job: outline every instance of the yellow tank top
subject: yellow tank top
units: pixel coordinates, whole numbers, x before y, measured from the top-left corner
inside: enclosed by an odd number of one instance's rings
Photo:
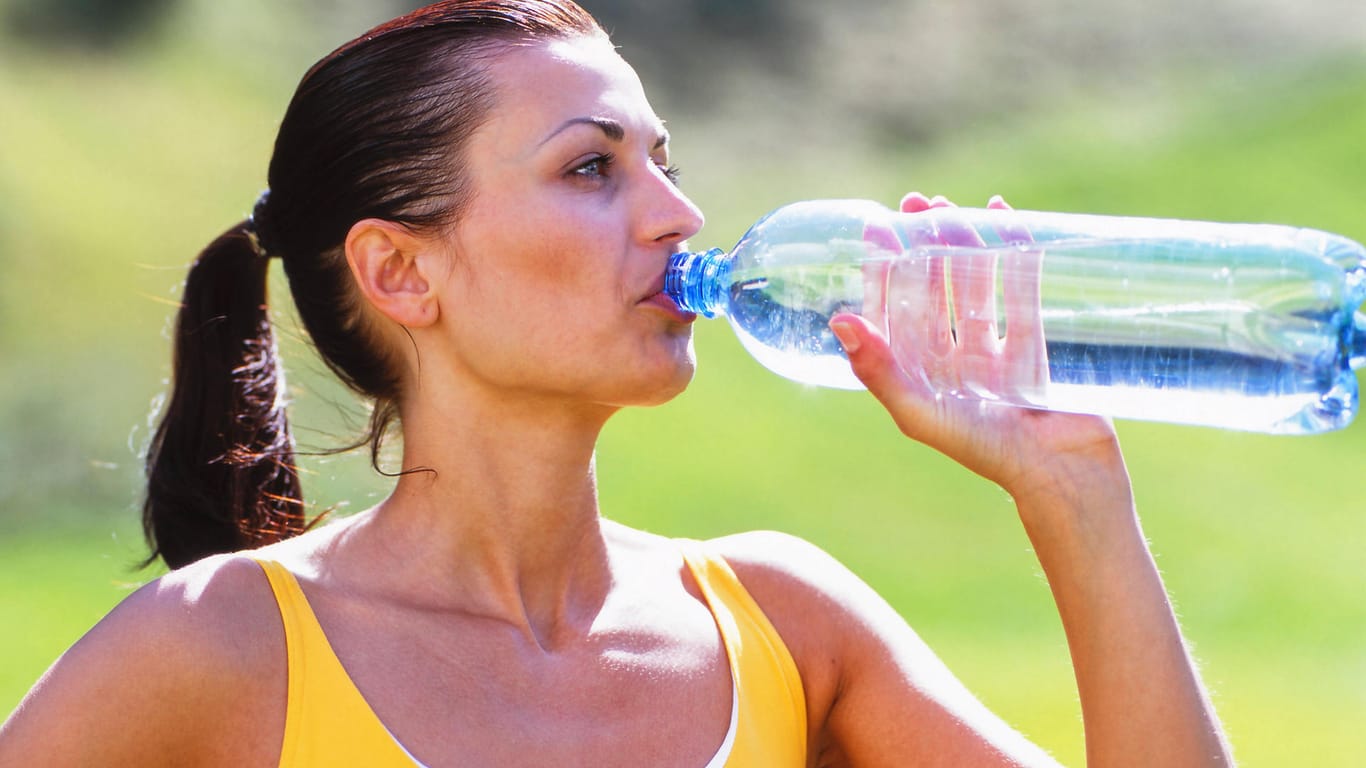
[[[731,726],[724,742],[706,768],[800,768],[806,764],[806,716],[804,694],[796,665],[775,629],[725,561],[698,542],[682,541],[684,558],[716,620],[729,661],[734,688]],[[393,737],[375,715],[338,660],[293,575],[275,561],[260,561],[280,608],[286,639],[288,674],[287,714],[280,763],[281,768],[355,765],[376,768],[421,768],[421,764]]]

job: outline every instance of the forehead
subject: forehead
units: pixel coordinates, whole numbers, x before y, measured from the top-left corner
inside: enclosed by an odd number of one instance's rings
[[[659,122],[649,104],[638,76],[604,37],[579,37],[571,39],[548,41],[512,48],[495,59],[488,71],[494,83],[496,100],[484,132],[506,139],[523,139],[539,141],[545,131],[573,117],[611,117],[633,127],[654,131]]]

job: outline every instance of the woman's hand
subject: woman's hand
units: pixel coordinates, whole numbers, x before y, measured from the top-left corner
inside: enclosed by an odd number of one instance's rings
[[[975,229],[949,216],[940,219],[937,227],[909,227],[903,232],[869,231],[869,242],[900,249],[900,241],[908,240],[911,247],[906,258],[872,266],[865,273],[867,306],[888,309],[857,315],[845,313],[833,317],[831,327],[844,345],[855,373],[885,406],[903,433],[940,451],[1005,488],[1017,498],[1076,490],[1062,487],[1091,477],[1100,488],[1109,485],[1127,492],[1127,480],[1111,424],[1103,418],[1004,406],[1037,402],[1047,388],[1048,373],[1040,309],[1041,248],[1011,247],[998,254],[982,250],[983,241]],[[913,193],[902,199],[901,210],[913,213],[954,207],[949,201]],[[1031,242],[1027,231],[1002,229],[998,234],[1004,243],[1020,246]],[[996,288],[999,269],[1006,334],[1000,335],[997,323]],[[988,207],[1008,209],[999,196]]]
[[[1028,402],[1048,387],[1039,299],[1042,251],[1031,247],[1004,248],[1002,257],[975,249],[950,255],[955,246],[983,246],[977,231],[947,216],[934,227],[908,227],[908,237],[883,230],[864,233],[872,248],[900,248],[903,238],[912,246],[910,257],[865,271],[867,305],[882,306],[882,296],[890,297],[885,315],[837,314],[830,322],[859,378],[887,409],[903,433],[938,450],[1005,488],[1012,496],[1053,592],[1072,654],[1086,729],[1088,764],[1151,766],[1224,766],[1233,763],[1227,743],[1193,665],[1138,522],[1128,477],[1112,424],[1105,418],[1009,406],[997,401]],[[898,679],[884,670],[855,677],[846,687],[863,712],[906,700],[905,691],[877,681]],[[903,199],[901,210],[912,213],[953,206],[947,200],[912,194]],[[1002,338],[996,326],[996,271],[1001,270],[1006,333]],[[863,731],[850,729],[846,752],[864,754]],[[1027,232],[997,232],[1005,244],[1029,244]],[[886,764],[906,762],[891,749]],[[904,642],[887,638],[889,648]]]

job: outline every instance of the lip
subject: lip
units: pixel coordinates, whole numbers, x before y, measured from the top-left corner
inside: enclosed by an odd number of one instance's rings
[[[658,309],[675,321],[681,323],[691,323],[698,317],[695,313],[682,310],[677,304],[663,289],[661,284],[659,289],[641,300],[638,304]]]

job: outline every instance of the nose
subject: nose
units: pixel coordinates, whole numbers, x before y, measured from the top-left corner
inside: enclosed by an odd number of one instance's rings
[[[643,217],[645,237],[652,242],[675,244],[681,243],[699,232],[705,222],[702,212],[682,191],[674,181],[668,178],[663,170],[653,164],[645,204],[647,214]]]

